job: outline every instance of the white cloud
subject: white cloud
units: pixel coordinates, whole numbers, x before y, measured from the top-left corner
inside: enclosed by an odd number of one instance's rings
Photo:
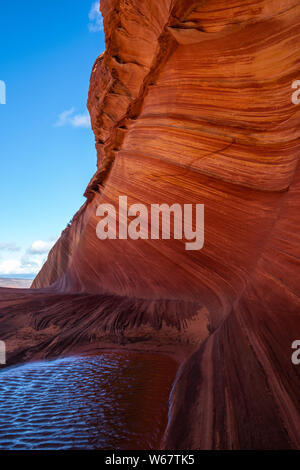
[[[0,263],[0,275],[18,275],[22,274],[26,275],[31,274],[37,274],[41,267],[43,263],[34,262],[34,261],[30,262],[25,260],[8,259],[10,260],[5,260]]]
[[[47,257],[48,253],[56,241],[46,241],[38,240],[33,243],[19,259],[6,259],[0,262],[0,275],[27,275],[29,274],[36,275],[42,267]]]
[[[19,274],[32,274],[32,272],[28,272],[28,270],[23,270],[25,269],[21,266],[21,262],[18,260],[6,260],[1,262],[0,263],[0,275]]]
[[[100,1],[97,1],[92,4],[89,14],[89,18],[90,22],[89,21],[88,27],[90,32],[96,32],[103,31],[103,19],[100,10]]]
[[[55,125],[57,127],[61,127],[69,123],[69,120],[72,114],[74,113],[75,109],[73,108],[69,109],[71,110],[67,110],[63,112],[59,115],[58,119]]]
[[[71,123],[73,126],[74,127],[86,127],[86,128],[90,127],[91,123],[90,122],[90,117],[87,112],[84,114],[78,114],[73,117],[72,116]]]
[[[63,111],[59,116],[57,122],[55,123],[55,127],[62,127],[68,125],[70,125],[76,128],[88,128],[91,126],[90,121],[89,113],[75,114],[75,108],[71,108],[70,110]]]
[[[14,243],[0,243],[0,251],[9,251],[13,252],[20,251],[20,247],[19,247]]]
[[[34,242],[33,242],[29,249],[28,248],[27,253],[32,254],[43,254],[48,253],[54,244],[54,242],[52,241],[48,242],[46,241],[38,240]]]

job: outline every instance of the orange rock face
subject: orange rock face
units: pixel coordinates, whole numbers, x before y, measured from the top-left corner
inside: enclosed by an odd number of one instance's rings
[[[72,343],[92,341],[98,331],[121,331],[125,337],[132,328],[149,327],[159,330],[168,327],[181,330],[182,339],[186,329],[208,324],[208,331],[199,338],[199,346],[183,365],[172,395],[171,417],[163,445],[169,449],[261,449],[300,448],[300,367],[291,363],[291,343],[300,337],[299,261],[300,257],[300,171],[298,163],[300,152],[300,107],[291,102],[292,82],[300,78],[300,5],[298,0],[251,0],[246,4],[238,0],[101,0],[106,37],[106,51],[97,60],[92,72],[88,105],[96,141],[98,168],[86,191],[87,201],[51,252],[30,293],[19,294],[17,304],[25,319],[30,304],[32,316],[25,321],[34,329],[59,328],[60,334],[51,342],[51,329],[42,346],[49,353],[60,352]],[[127,195],[129,203],[205,204],[205,245],[201,251],[186,251],[184,240],[99,240],[96,235],[97,208],[100,203],[118,204],[118,195]],[[1,296],[0,313],[9,310],[11,318],[2,320],[7,337],[20,321],[14,314],[15,302],[6,290]]]

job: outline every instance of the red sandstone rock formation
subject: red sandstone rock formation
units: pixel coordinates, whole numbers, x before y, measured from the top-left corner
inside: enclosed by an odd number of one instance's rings
[[[291,103],[292,82],[300,77],[300,2],[296,0],[216,0],[101,0],[106,37],[106,51],[97,60],[92,72],[88,105],[96,141],[98,168],[86,191],[87,200],[49,255],[49,259],[36,279],[31,292],[2,290],[0,305],[0,327],[8,339],[13,337],[13,331],[25,329],[18,341],[11,339],[14,360],[34,357],[35,352],[42,350],[48,355],[62,353],[75,345],[96,342],[102,331],[117,332],[121,338],[130,336],[130,331],[181,329],[180,339],[189,338],[197,327],[199,347],[182,366],[173,394],[169,424],[163,445],[170,449],[267,449],[300,448],[300,368],[291,363],[291,343],[300,337],[299,259],[300,255],[299,212],[300,171],[298,163],[300,151],[300,107]],[[117,205],[119,195],[127,195],[130,203],[205,203],[205,245],[201,251],[186,251],[183,240],[98,240],[96,236],[96,209],[99,203],[108,202]],[[26,332],[34,343],[26,346]]]

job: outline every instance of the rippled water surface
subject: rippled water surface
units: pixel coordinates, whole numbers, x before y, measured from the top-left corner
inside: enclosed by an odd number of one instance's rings
[[[170,391],[176,372],[176,364],[167,357],[153,354],[117,353],[107,353],[97,356],[65,358],[49,362],[33,363],[0,371],[0,449],[146,449],[157,448],[167,423],[168,399]]]

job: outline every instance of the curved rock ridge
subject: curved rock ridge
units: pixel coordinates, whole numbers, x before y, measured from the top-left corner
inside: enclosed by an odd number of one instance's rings
[[[238,0],[101,0],[107,49],[96,61],[92,71],[88,103],[97,148],[97,171],[86,189],[86,202],[50,253],[48,260],[35,280],[31,291],[0,290],[0,327],[9,342],[12,360],[29,359],[42,351],[44,355],[61,354],[76,346],[96,342],[106,334],[115,334],[119,342],[142,341],[143,334],[179,348],[175,342],[189,342],[186,361],[182,365],[172,395],[170,419],[162,446],[169,449],[300,449],[300,366],[293,365],[291,343],[300,337],[300,300],[299,277],[300,107],[291,102],[292,82],[300,78],[300,2],[295,0],[250,0],[246,3]],[[96,211],[99,203],[111,203],[117,207],[119,195],[127,195],[129,204],[198,203],[205,204],[205,244],[201,251],[185,251],[185,240],[98,240]],[[17,341],[12,339],[15,331],[22,329]],[[34,343],[28,348],[26,333]]]

